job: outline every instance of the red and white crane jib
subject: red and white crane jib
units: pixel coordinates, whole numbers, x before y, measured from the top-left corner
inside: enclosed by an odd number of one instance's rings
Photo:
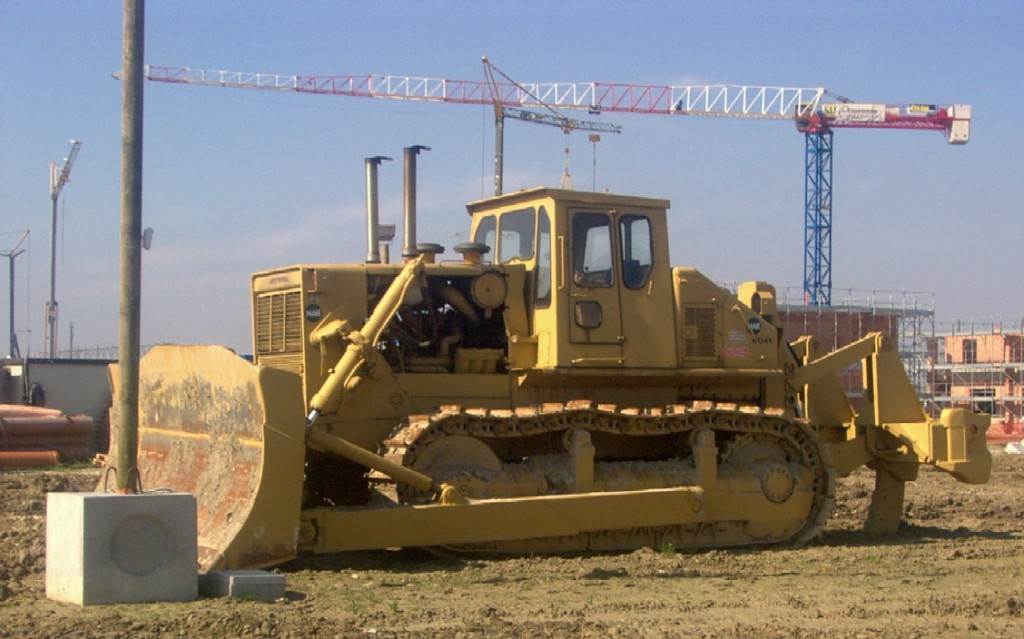
[[[552,95],[545,99],[556,106],[567,108],[583,108],[600,111],[777,119],[792,119],[799,109],[812,114],[827,91],[822,88],[797,88],[737,85],[650,85],[594,82],[590,83],[554,83],[547,86]]]
[[[227,87],[250,88],[320,94],[472,104],[494,104],[494,90],[501,107],[552,107],[587,110],[593,113],[608,112],[690,115],[769,119],[794,119],[800,132],[823,132],[835,128],[871,128],[939,130],[945,132],[950,144],[964,144],[969,140],[971,105],[910,104],[897,106],[844,100],[825,102],[826,89],[728,85],[653,85],[591,82],[573,83],[519,83],[497,82],[490,86],[484,81],[368,74],[357,75],[305,76],[210,70],[146,65],[145,78],[150,81]]]
[[[799,108],[814,113],[826,90],[820,89],[727,85],[653,85],[592,82],[570,83],[493,83],[494,90],[484,81],[370,74],[321,76],[286,75],[146,65],[143,77],[150,81],[225,87],[250,88],[308,93],[473,104],[494,104],[494,91],[501,107],[550,107],[631,113],[701,115],[792,119]]]
[[[358,97],[383,98],[475,104],[491,104],[492,100],[486,83],[482,81],[468,81],[437,78],[369,74],[320,76],[288,75],[145,65],[144,76],[148,81],[222,87],[246,88]],[[514,85],[502,85],[504,97],[508,92],[506,88],[518,90]],[[513,106],[519,106],[520,102],[513,102]]]

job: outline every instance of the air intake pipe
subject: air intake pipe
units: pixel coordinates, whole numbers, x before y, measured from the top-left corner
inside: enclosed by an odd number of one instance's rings
[[[423,150],[429,151],[430,147],[419,145],[415,145],[404,148],[404,174],[405,182],[404,205],[404,243],[402,251],[403,260],[413,259],[418,255],[416,235],[416,159],[419,152]]]
[[[392,158],[383,156],[365,157],[367,212],[367,254],[366,263],[375,264],[380,263],[379,212],[378,183],[378,167],[382,161],[391,161]]]

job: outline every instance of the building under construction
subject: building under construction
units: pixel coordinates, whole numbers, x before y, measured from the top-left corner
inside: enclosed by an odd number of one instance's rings
[[[811,335],[817,338],[822,352],[829,352],[851,343],[872,332],[884,332],[896,341],[908,376],[921,397],[925,406],[931,410],[931,397],[928,380],[928,345],[935,331],[933,294],[925,293],[834,289],[832,306],[806,305],[803,288],[786,288],[779,291],[779,316],[786,339],[791,340],[802,335]],[[863,394],[860,366],[853,366],[839,375],[844,389],[854,401]]]
[[[928,342],[928,389],[935,403],[944,407],[964,407],[974,411],[992,415],[992,426],[989,431],[989,441],[1019,441],[1024,439],[1024,389],[1021,384],[1024,373],[1024,315],[1010,325],[1000,322],[966,322],[956,321],[940,327]]]
[[[802,335],[813,335],[819,340],[822,351],[830,351],[851,343],[873,331],[884,332],[896,340],[907,374],[929,413],[936,417],[944,408],[960,407],[993,416],[989,433],[989,441],[1020,441],[1024,436],[1024,316],[1010,325],[999,322],[962,322],[936,323],[933,294],[852,290],[838,291],[831,306],[805,305],[802,289],[784,289],[780,290],[779,315],[787,340]],[[844,389],[854,401],[864,393],[860,367],[852,367],[841,374]]]

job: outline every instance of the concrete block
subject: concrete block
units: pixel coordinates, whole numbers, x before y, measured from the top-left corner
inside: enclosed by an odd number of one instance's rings
[[[286,576],[259,570],[228,570],[226,571],[212,571],[199,577],[199,591],[202,596],[209,597],[220,597],[227,596],[235,598],[248,598],[266,602],[272,602],[285,596],[286,590]]]
[[[159,493],[136,495],[122,495],[106,493],[48,493],[47,500],[46,544],[46,594],[48,598],[83,605],[167,601],[192,601],[198,596],[198,549],[195,497],[186,493]]]

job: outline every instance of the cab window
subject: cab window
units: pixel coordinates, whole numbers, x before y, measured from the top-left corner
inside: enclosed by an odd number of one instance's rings
[[[483,256],[483,262],[490,263],[491,257],[493,255],[496,244],[496,218],[492,215],[487,215],[482,218],[476,230],[472,242],[484,244],[490,248],[489,252]]]
[[[499,221],[499,240],[498,247],[499,263],[504,264],[516,259],[521,260],[531,260],[534,254],[535,216],[533,208],[527,208],[502,214]]]
[[[581,287],[592,288],[609,287],[613,285],[612,262],[612,241],[610,220],[607,215],[600,213],[584,213],[576,213],[573,218],[572,229],[573,275],[575,283]]]
[[[539,210],[538,223],[538,230],[537,263],[535,273],[535,307],[544,308],[549,306],[551,302],[551,275],[552,271],[551,252],[551,239],[550,222],[546,208],[542,206]]]
[[[650,274],[653,261],[652,254],[652,243],[650,222],[647,217],[636,215],[625,215],[620,218],[621,258],[621,269],[623,282],[626,287],[636,289],[645,285]]]

